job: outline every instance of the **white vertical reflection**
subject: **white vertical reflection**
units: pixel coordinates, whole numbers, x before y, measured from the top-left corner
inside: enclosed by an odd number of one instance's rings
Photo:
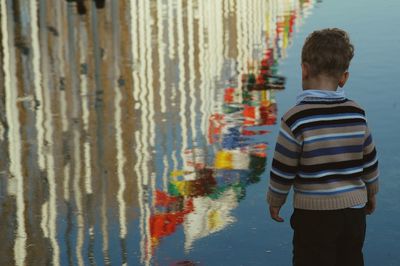
[[[141,115],[140,124],[142,127],[141,142],[143,146],[143,151],[142,156],[146,162],[149,156],[147,146],[148,148],[148,140],[149,124],[146,118],[148,117],[149,110],[148,109],[150,105],[147,101],[147,97],[149,93],[149,87],[147,83],[147,77],[146,72],[147,64],[150,64],[147,60],[148,47],[146,43],[147,40],[146,35],[146,24],[150,24],[150,21],[146,21],[147,18],[144,11],[145,7],[145,0],[139,0],[138,11],[139,23],[139,32],[138,37],[140,41],[140,76],[139,89],[140,93],[139,98],[141,109]],[[143,185],[148,185],[149,181],[149,172],[144,172],[142,177]],[[146,167],[141,170],[146,171],[147,169]]]
[[[124,193],[126,188],[126,184],[124,172],[124,168],[126,160],[124,152],[123,133],[121,124],[122,120],[122,113],[121,106],[122,96],[118,82],[118,79],[120,75],[120,71],[119,67],[121,55],[120,54],[120,42],[119,21],[118,2],[112,2],[112,24],[113,34],[112,38],[113,42],[114,64],[113,71],[114,69],[114,93],[115,91],[114,106],[115,134],[115,138],[117,153],[117,172],[119,187],[117,195],[117,198],[119,210],[120,236],[121,239],[125,239],[127,234],[126,219],[126,203],[124,199]]]
[[[211,58],[216,58],[216,62],[215,67],[212,73],[212,78],[216,80],[216,77],[220,78],[222,73],[224,60],[224,51],[223,28],[223,10],[222,1],[213,1],[214,6],[212,8],[215,13],[214,18],[214,22],[213,22],[215,30],[213,40],[214,38],[214,48],[211,50],[215,52],[215,57]],[[216,96],[219,88],[216,86],[220,83],[214,82],[211,84],[214,85],[210,89],[210,95],[209,99],[211,99],[210,104],[210,111],[213,110],[214,106],[218,105],[222,105],[222,101],[217,101]],[[214,66],[214,63],[209,62]],[[211,111],[210,114],[211,116]]]
[[[43,102],[40,103],[43,107],[44,115],[44,124],[43,124],[45,131],[44,139],[47,146],[42,148],[43,152],[46,148],[45,157],[45,169],[47,173],[48,189],[49,193],[48,206],[48,235],[53,254],[52,255],[52,265],[59,265],[60,263],[59,259],[60,255],[59,246],[57,240],[57,199],[56,188],[55,173],[54,150],[53,137],[54,132],[53,121],[53,115],[51,107],[53,101],[52,101],[50,92],[52,85],[49,76],[50,71],[48,59],[49,59],[48,50],[48,35],[46,30],[42,30],[41,29],[40,34],[42,61],[43,82],[42,86],[43,90]],[[47,12],[44,0],[40,0],[40,9],[39,16],[40,22],[39,24],[42,29],[46,28],[46,23],[45,19],[47,16]]]
[[[61,90],[59,100],[60,98],[60,109],[62,124],[62,128],[63,132],[65,132],[67,131],[69,126],[69,122],[67,118],[67,103],[66,92],[65,90]],[[63,62],[63,59],[62,60]]]
[[[176,150],[173,150],[171,155],[173,164],[173,169],[175,169],[173,170],[178,169],[178,165],[177,152]]]
[[[146,56],[147,70],[146,68],[147,76],[147,91],[148,89],[147,104],[149,110],[147,118],[149,126],[149,135],[145,136],[149,138],[151,148],[155,148],[155,122],[154,124],[155,111],[154,90],[153,81],[154,77],[153,72],[153,60],[152,53],[153,55],[152,44],[152,22],[153,20],[150,13],[151,9],[150,5],[150,1],[145,1],[145,18],[146,24],[145,22],[146,29],[145,27],[146,39]]]
[[[205,65],[206,81],[206,86],[202,88],[205,92],[206,114],[207,119],[210,116],[211,108],[210,109],[212,100],[210,93],[212,89],[213,81],[212,79],[214,67],[212,63],[210,63],[216,59],[215,55],[214,38],[214,30],[216,26],[213,21],[215,16],[214,11],[212,4],[215,1],[205,0],[205,6],[206,10],[203,14],[204,18],[204,30],[206,30],[207,41],[206,44],[206,52],[204,58],[205,62],[204,67]],[[205,130],[207,128],[206,123],[204,126]]]
[[[68,164],[66,164],[64,168],[63,175],[64,173],[63,186],[64,190],[63,192],[63,196],[65,201],[69,201],[70,199],[70,188],[69,184],[70,178],[70,174],[71,170],[70,169],[70,165]]]
[[[168,162],[167,154],[164,154],[163,157],[163,175],[162,173],[163,181],[163,190],[166,191],[168,190],[168,180],[169,182],[168,174],[170,170]]]
[[[184,38],[183,17],[182,15],[184,11],[182,5],[182,1],[178,0],[177,5],[177,22],[178,44],[178,63],[179,73],[178,90],[180,94],[180,106],[179,110],[180,122],[180,129],[182,138],[181,151],[180,155],[183,155],[185,150],[188,146],[188,142],[186,114],[186,102],[185,79],[185,72],[186,74],[185,66],[185,62],[184,45],[185,41]],[[182,159],[185,161],[186,160],[185,155]]]
[[[244,53],[243,54],[242,61],[244,64],[242,73],[248,73],[249,71],[248,64],[250,57],[249,49],[250,51],[249,42],[249,31],[251,30],[248,24],[250,20],[251,19],[246,16],[249,14],[248,9],[249,9],[248,2],[244,0],[240,0],[241,6],[241,13],[242,19],[241,21],[242,25],[242,29],[243,31],[239,33],[244,35],[243,49]]]
[[[188,0],[187,5],[187,14],[188,24],[187,22],[188,30],[188,44],[189,66],[189,87],[190,103],[191,125],[192,140],[197,140],[196,124],[196,116],[195,105],[196,101],[195,94],[195,77],[196,75],[194,63],[194,53],[195,55],[194,46],[195,48],[194,39],[194,16],[193,11],[194,7],[193,4],[193,0]]]
[[[229,3],[229,0],[223,0],[223,13],[224,19],[227,19],[229,16],[229,11],[228,7]]]
[[[55,169],[53,143],[49,141],[53,141],[53,128],[51,116],[51,110],[50,106],[51,102],[51,99],[47,98],[49,96],[48,89],[46,89],[47,93],[45,103],[46,115],[45,126],[46,124],[46,142],[49,142],[48,149],[48,153],[46,157],[46,165],[47,175],[49,194],[49,200],[45,202],[42,210],[43,218],[45,225],[45,229],[43,223],[42,229],[44,229],[44,235],[50,239],[50,241],[53,253],[53,265],[59,265],[59,255],[60,257],[59,246],[57,240],[57,196],[56,192]],[[48,213],[44,213],[45,210]]]
[[[42,75],[40,67],[40,58],[41,56],[40,49],[38,21],[38,11],[37,1],[29,1],[30,5],[31,31],[32,53],[32,66],[34,75],[33,82],[34,89],[35,93],[35,99],[39,104],[36,108],[36,119],[37,143],[37,147],[38,163],[41,170],[45,169],[45,161],[43,148],[44,144],[44,140],[43,123],[44,119],[43,114],[43,99],[41,81],[42,83]]]
[[[198,19],[199,27],[198,31],[199,33],[198,37],[199,47],[199,57],[200,79],[200,88],[201,98],[200,111],[202,115],[201,120],[201,128],[203,135],[207,135],[206,127],[207,123],[206,108],[206,84],[205,64],[204,60],[205,54],[205,45],[204,22],[204,1],[198,0],[197,5],[198,3],[198,11],[199,15]]]
[[[242,31],[243,33],[242,24],[242,2],[243,1],[239,0],[236,3],[236,10],[235,8],[236,16],[236,22],[237,42],[236,40],[238,54],[237,57],[237,66],[236,71],[240,73],[242,73],[243,70],[244,72],[243,65],[243,58],[244,60],[243,51],[243,38]],[[238,88],[241,88],[242,84],[242,80],[240,76],[238,79]],[[242,103],[242,95],[241,93],[238,100]]]
[[[140,102],[142,90],[139,75],[142,77],[142,72],[138,71],[143,67],[139,62],[142,51],[139,49],[142,43],[137,43],[142,39],[139,35],[141,31],[138,21],[138,17],[142,18],[138,12],[141,8],[137,0],[131,0],[130,3],[131,29],[130,27],[131,33],[132,53],[133,63],[138,67],[134,67],[132,72],[133,78],[133,97],[136,103],[135,109],[142,106],[142,102]],[[140,249],[141,253],[140,260],[142,264],[146,261],[146,236],[145,225],[146,219],[145,208],[145,204],[143,196],[144,194],[142,186],[143,182],[142,169],[142,144],[139,130],[134,132],[135,154],[136,162],[134,168],[138,191],[138,200],[140,212],[139,220],[140,242]]]
[[[141,151],[140,134],[137,130],[135,133],[135,141],[136,147],[135,151],[136,159],[136,163],[134,167],[134,170],[137,178],[138,196],[138,200],[140,212],[139,231],[140,229],[140,243],[141,259],[141,263],[144,263],[145,259],[146,249],[145,250],[146,235],[145,228],[144,230],[145,224],[145,209],[143,197],[143,192],[141,178]]]
[[[42,204],[41,213],[41,221],[40,225],[43,232],[43,236],[46,238],[50,237],[49,236],[49,232],[48,229],[49,219],[48,214],[49,212],[48,201],[46,201]]]
[[[135,166],[135,171],[137,175],[138,197],[140,212],[140,222],[139,220],[140,237],[141,263],[145,265],[150,265],[152,257],[152,251],[149,225],[150,217],[150,209],[147,202],[146,196],[147,194],[145,189],[143,189],[148,187],[143,185],[143,180],[144,174],[146,171],[146,160],[142,159],[143,146],[140,141],[141,137],[139,131],[135,131],[135,143],[137,144],[135,152],[137,157],[137,162]]]
[[[132,65],[133,87],[133,97],[136,103],[139,99],[140,88],[139,87],[139,80],[138,69],[140,66],[139,56],[138,31],[138,16],[137,12],[138,6],[137,0],[131,0],[130,3],[130,10],[131,22],[130,26],[131,34],[131,41],[132,61]],[[137,108],[136,105],[135,108]]]
[[[60,1],[55,2],[56,6],[55,10],[56,14],[55,16],[56,24],[56,28],[58,29],[60,37],[56,41],[56,49],[57,59],[56,63],[58,68],[60,81],[59,79],[61,88],[60,89],[59,99],[60,103],[60,112],[62,128],[62,131],[65,132],[68,130],[69,124],[67,117],[66,90],[65,92],[65,57],[64,57],[66,50],[67,44],[64,43],[64,38],[61,38],[62,35],[64,37],[63,31],[64,33],[63,21],[65,10],[62,5]]]
[[[16,212],[16,218],[17,226],[15,234],[14,253],[15,265],[25,265],[26,253],[26,241],[27,235],[25,225],[25,219],[24,214],[25,210],[24,195],[24,178],[22,173],[21,156],[21,141],[19,115],[19,111],[17,105],[18,89],[16,76],[15,53],[13,42],[14,38],[13,34],[12,25],[8,20],[9,16],[12,12],[9,5],[7,9],[6,0],[0,0],[1,27],[3,54],[3,60],[2,64],[4,73],[4,85],[5,93],[6,115],[7,123],[9,127],[8,132],[10,165],[9,166],[10,178],[9,183],[15,182]]]
[[[80,141],[80,134],[77,128],[74,129],[73,135],[74,151],[73,155],[74,161],[73,187],[74,191],[76,208],[76,212],[77,234],[78,232],[77,238],[76,251],[77,261],[78,265],[84,265],[82,253],[83,242],[84,232],[84,221],[82,204],[81,185],[80,187],[81,178],[81,174]]]
[[[214,21],[215,19],[213,28],[215,28],[215,36],[213,37],[216,56],[216,65],[214,62],[211,64],[215,66],[213,73],[213,74],[219,76],[221,73],[223,65],[223,59],[224,61],[223,54],[224,43],[223,40],[223,10],[222,1],[212,1],[214,5],[211,9],[215,12]],[[214,103],[215,98],[213,97],[212,96],[213,102]],[[215,89],[211,91],[213,92],[211,93],[215,93]]]
[[[251,14],[254,14],[251,16],[251,20],[252,32],[253,32],[251,42],[251,49],[255,49],[257,44],[260,42],[260,38],[261,36],[257,26],[258,10],[257,6],[258,2],[259,1],[255,0],[253,1],[252,2],[252,9]],[[252,55],[253,59],[257,59],[253,56]]]
[[[154,136],[149,135],[151,131],[148,118],[152,117],[151,110],[153,102],[148,102],[152,97],[150,90],[152,90],[151,81],[150,77],[152,77],[151,70],[151,20],[149,12],[149,2],[144,0],[139,0],[137,17],[140,18],[138,25],[139,50],[140,70],[139,89],[140,91],[139,98],[141,109],[141,116],[140,120],[141,130],[136,131],[135,134],[136,145],[140,148],[140,154],[138,158],[138,167],[139,171],[138,176],[138,182],[140,213],[141,247],[142,253],[141,260],[144,265],[149,265],[151,260],[151,251],[150,228],[149,220],[150,218],[150,210],[146,200],[147,195],[144,188],[148,189],[150,184],[150,172],[148,166],[148,162],[150,157],[149,150],[149,142],[152,143]]]
[[[159,88],[160,102],[161,112],[164,113],[166,112],[166,92],[165,69],[165,44],[164,40],[163,11],[163,5],[162,0],[157,0],[157,25],[158,33],[157,38],[158,42],[159,68]]]
[[[174,24],[174,19],[175,15],[174,14],[174,9],[175,1],[177,0],[173,0],[168,3],[168,44],[169,48],[168,53],[170,59],[173,59],[175,56],[175,38],[174,33],[175,35]]]
[[[126,160],[123,149],[124,145],[123,143],[123,139],[121,123],[122,117],[121,112],[121,108],[120,103],[121,105],[122,96],[120,91],[118,87],[115,88],[116,93],[115,100],[115,122],[116,135],[115,133],[117,148],[117,174],[118,176],[119,188],[117,197],[119,206],[120,220],[120,237],[125,238],[127,233],[126,222],[126,204],[124,198],[124,194],[126,186],[124,171],[124,167]]]
[[[80,54],[80,67],[81,65],[80,82],[81,98],[82,110],[83,128],[86,135],[89,135],[89,116],[90,112],[89,107],[89,93],[88,89],[87,66],[87,52],[88,42],[87,25],[82,17],[79,22],[80,36],[79,40]],[[88,137],[86,137],[83,147],[84,165],[84,169],[85,173],[84,178],[85,190],[87,194],[93,194],[92,186],[92,182],[91,151],[91,147],[90,142]]]

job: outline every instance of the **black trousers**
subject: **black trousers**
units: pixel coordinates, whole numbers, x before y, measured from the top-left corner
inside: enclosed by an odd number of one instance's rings
[[[316,210],[309,210],[295,209],[290,220],[290,224],[294,231],[293,240],[293,265],[298,266],[360,266],[364,265],[362,250],[365,236],[366,224],[366,217],[364,209],[356,209],[346,208],[348,209],[322,211]]]

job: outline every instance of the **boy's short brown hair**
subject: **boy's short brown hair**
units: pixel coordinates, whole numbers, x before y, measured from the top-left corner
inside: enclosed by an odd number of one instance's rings
[[[328,28],[326,29],[318,30],[311,33],[307,38],[303,46],[301,60],[302,58],[302,63],[307,63],[310,68],[310,74],[312,77],[317,76],[320,74],[324,74],[332,77],[339,78],[341,74],[348,70],[352,58],[354,54],[354,47],[351,43],[348,34],[343,30],[336,28]]]

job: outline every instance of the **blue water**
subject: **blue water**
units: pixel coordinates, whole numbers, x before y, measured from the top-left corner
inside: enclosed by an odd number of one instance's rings
[[[340,27],[348,32],[355,47],[355,54],[350,69],[350,78],[344,89],[347,95],[365,108],[380,160],[380,187],[377,209],[368,219],[364,249],[365,265],[400,265],[400,169],[400,140],[400,93],[397,78],[400,72],[400,2],[396,0],[254,1],[175,0],[171,1],[155,0],[109,1],[85,1],[86,13],[79,16],[76,4],[70,1],[58,1],[0,0],[1,13],[0,140],[0,265],[263,265],[280,266],[291,265],[292,235],[289,220],[292,210],[291,194],[281,212],[284,223],[271,221],[265,199],[272,154],[278,130],[276,122],[295,102],[296,96],[301,91],[300,54],[306,36],[314,30],[327,27]],[[264,91],[249,91],[260,76],[263,65],[268,76],[260,86]]]
[[[400,22],[397,18],[400,7],[399,1],[324,1],[316,6],[312,14],[293,39],[293,44],[287,51],[288,57],[281,62],[279,72],[287,78],[286,90],[276,95],[280,116],[295,103],[295,97],[301,90],[300,62],[301,48],[306,36],[314,30],[327,27],[339,27],[348,32],[355,47],[355,55],[350,68],[350,78],[345,87],[346,95],[359,103],[366,109],[368,121],[373,133],[379,154],[381,178],[376,212],[367,218],[367,231],[364,249],[365,265],[400,265],[400,227],[399,223],[400,215],[400,183],[399,179],[400,173],[398,166],[400,162],[400,142],[397,135],[400,130],[400,93],[396,78],[400,72],[400,35],[396,33],[400,27]],[[280,224],[269,219],[267,207],[265,203],[265,189],[267,185],[267,174],[270,164],[268,159],[268,167],[261,182],[255,186],[247,187],[246,198],[233,213],[239,218],[237,222],[222,232],[198,242],[195,249],[188,254],[181,253],[174,244],[178,239],[170,239],[166,248],[158,253],[159,258],[187,258],[205,265],[291,265],[291,241],[292,233],[288,222],[292,209],[290,196],[281,211],[286,223]],[[267,139],[269,143],[273,143],[277,133],[276,126]],[[170,261],[169,259],[159,261]]]
[[[398,138],[400,130],[400,90],[395,78],[400,72],[400,36],[395,33],[400,28],[400,22],[397,18],[400,5],[398,1],[324,1],[313,13],[299,33],[294,37],[293,44],[289,51],[289,57],[282,62],[280,70],[287,78],[287,90],[277,95],[281,114],[295,102],[295,96],[300,90],[301,79],[299,70],[301,47],[308,33],[316,29],[328,27],[336,27],[344,29],[348,32],[355,47],[355,56],[352,61],[350,69],[350,79],[344,88],[347,96],[360,104],[366,109],[368,121],[377,147],[380,162],[380,191],[378,195],[377,211],[367,219],[367,231],[364,249],[365,265],[399,265],[400,261],[398,250],[400,250],[400,226],[398,222],[400,218],[400,183],[399,179],[400,173],[399,167],[400,161],[400,142]],[[269,230],[265,233],[269,240],[285,239],[283,246],[275,245],[276,255],[271,253],[272,265],[289,265],[290,259],[290,242],[291,234],[287,223],[282,225],[270,222]],[[284,217],[290,218],[291,206],[286,204],[283,213]],[[272,236],[271,232],[280,233]]]

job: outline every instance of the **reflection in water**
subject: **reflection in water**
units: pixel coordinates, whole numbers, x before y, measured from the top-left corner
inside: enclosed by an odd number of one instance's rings
[[[78,14],[83,15],[87,14],[87,8],[84,0],[65,0],[68,2],[76,2],[76,10]],[[105,0],[93,0],[93,1],[95,4],[97,6],[95,7],[100,9],[105,7]]]
[[[22,173],[22,163],[20,125],[20,113],[17,104],[18,93],[15,89],[18,85],[16,77],[16,52],[13,44],[14,34],[14,23],[8,19],[11,7],[6,7],[3,0],[1,3],[1,30],[3,54],[4,87],[5,103],[6,121],[8,128],[6,137],[9,142],[8,157],[9,155],[8,184],[7,191],[9,196],[15,198],[15,228],[9,228],[15,232],[14,249],[14,263],[17,265],[24,265],[26,256],[26,240],[27,236],[25,224],[25,220],[24,177]]]
[[[264,136],[276,122],[275,92],[284,88],[285,78],[277,73],[279,61],[284,58],[295,25],[299,25],[312,7],[310,1],[180,0],[80,1],[16,0],[0,0],[1,23],[0,120],[0,177],[0,216],[2,227],[0,265],[57,265],[134,264],[173,263],[167,258],[158,257],[158,251],[166,248],[167,239],[172,236],[180,241],[181,249],[188,254],[196,247],[196,241],[223,230],[238,220],[233,211],[245,197],[247,185],[258,183],[266,167],[267,145]]]

